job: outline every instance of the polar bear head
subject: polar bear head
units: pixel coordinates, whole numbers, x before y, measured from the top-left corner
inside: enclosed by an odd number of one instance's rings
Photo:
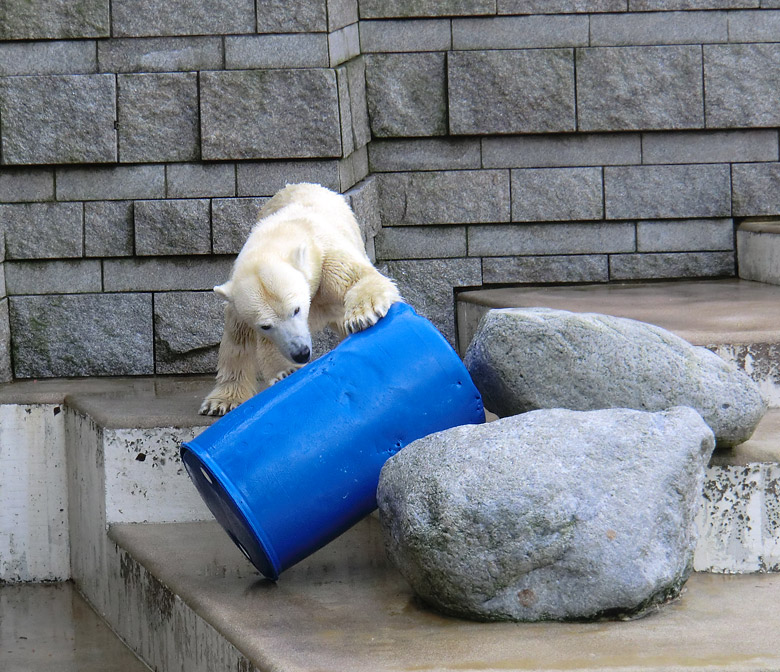
[[[230,280],[222,285],[213,288],[216,293],[231,303],[240,319],[255,329],[260,336],[273,342],[284,357],[297,364],[305,364],[311,359],[312,339],[308,321],[311,298],[311,280],[308,276],[307,250],[303,248],[294,253],[288,261],[277,257],[254,258],[251,264],[237,264]]]

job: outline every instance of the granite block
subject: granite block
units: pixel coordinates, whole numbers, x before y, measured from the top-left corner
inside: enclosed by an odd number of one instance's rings
[[[9,317],[8,300],[4,298],[0,302],[0,382],[6,382],[12,380],[13,374],[11,359],[11,347]]]
[[[365,70],[365,60],[361,57],[351,60],[346,64],[352,122],[353,141],[355,146],[359,148],[368,144],[371,139],[370,121],[368,115]]]
[[[127,293],[123,294],[100,294],[56,295],[12,297],[10,301],[10,317],[11,331],[14,335],[13,346],[14,374],[19,378],[74,377],[100,375],[144,375],[153,373],[152,312],[152,295]]]
[[[453,16],[490,15],[496,14],[496,0],[449,0],[445,3],[438,0],[359,0],[360,19]]]
[[[449,19],[408,19],[404,20],[363,21],[360,24],[360,45],[362,53],[447,51],[452,48],[452,42],[451,23]]]
[[[36,259],[81,257],[83,253],[83,207],[81,203],[33,203],[31,204],[8,204],[0,205],[0,230],[5,230],[6,259]]]
[[[483,284],[494,284],[517,283],[523,284],[560,283],[600,283],[609,281],[608,257],[604,255],[583,255],[557,256],[493,257],[483,259]]]
[[[481,158],[480,143],[478,139],[446,138],[422,138],[418,139],[376,140],[369,145],[369,163],[372,171],[381,172],[439,170],[470,169],[478,169],[482,167]]]
[[[343,192],[349,189],[368,176],[369,172],[368,165],[368,156],[367,147],[363,146],[355,151],[347,157],[338,162],[339,174],[339,187],[338,191]]]
[[[182,199],[178,200],[137,200],[134,207],[135,250],[137,256],[152,256],[206,254],[211,253],[210,203],[209,199]]]
[[[729,42],[735,43],[744,42],[780,42],[780,11],[773,11],[769,9],[758,10],[747,10],[731,12],[728,17]]]
[[[352,115],[352,102],[349,95],[349,80],[346,66],[342,66],[335,69],[337,81],[341,136],[341,142],[343,155],[347,157],[352,154],[355,150]]]
[[[198,160],[199,153],[198,83],[196,73],[141,74],[117,75],[118,89],[119,160],[124,163]]]
[[[0,78],[0,115],[2,119],[2,160],[5,165],[17,165],[59,163],[100,163],[117,161],[115,79],[113,75],[96,74],[92,75],[61,75]]]
[[[328,27],[327,4],[326,0],[257,0],[257,33],[287,33],[326,32]]]
[[[224,301],[212,292],[202,291],[200,292],[175,292],[157,293],[154,297],[154,318],[155,370],[157,374],[178,374],[209,373],[216,370],[218,349],[222,334],[224,322]]]
[[[271,34],[231,36],[225,36],[225,68],[230,69],[245,69],[327,67],[329,63],[328,48],[328,39],[325,34],[307,33],[277,35]]]
[[[167,194],[168,198],[190,198],[223,197],[235,196],[236,188],[236,165],[231,163],[179,163],[166,166]]]
[[[473,134],[522,133],[575,131],[575,100],[573,51],[569,49],[532,49],[527,50],[479,51],[450,52],[448,63],[450,131],[453,135]]]
[[[512,221],[522,222],[541,221],[557,221],[600,220],[604,217],[602,168],[544,168],[542,169],[520,169],[511,171],[512,211]]]
[[[458,287],[478,287],[482,285],[482,276],[480,259],[427,259],[379,262],[378,266],[379,270],[395,280],[401,294],[406,302],[413,306],[418,313],[432,322],[455,348],[456,337],[454,289]]]
[[[352,209],[361,231],[363,239],[367,244],[367,249],[372,246],[374,238],[380,231],[382,227],[379,209],[379,190],[378,181],[373,177],[369,177],[348,191],[344,195]]]
[[[163,165],[140,165],[136,166],[66,168],[56,169],[56,196],[58,200],[115,200],[165,198],[165,171]]]
[[[327,69],[277,69],[222,72],[204,72],[200,74],[200,92],[202,155],[204,159],[263,159],[337,157],[342,156],[338,97],[335,72]],[[295,118],[295,124],[288,123],[291,118]]]
[[[734,250],[735,244],[733,219],[701,219],[681,220],[637,221],[637,252],[674,252],[697,251],[719,251]]]
[[[300,182],[309,182],[318,184],[335,191],[340,191],[340,185],[338,161],[316,161],[239,162],[236,167],[237,173],[237,193],[238,197],[253,196],[271,196],[288,184],[292,184]]]
[[[23,2],[5,1],[0,9],[0,40],[68,39],[106,37],[110,37],[109,14],[109,0],[26,0]]]
[[[701,51],[700,46],[649,46],[645,47],[614,47],[581,49],[577,51],[577,113],[580,130],[591,131],[648,130],[695,128],[704,127]]]
[[[67,293],[72,294],[100,292],[102,288],[100,260],[56,260],[54,261],[25,261],[5,263],[6,286],[8,295],[38,295]]]
[[[629,10],[638,12],[649,11],[694,10],[731,9],[750,8],[759,7],[759,0],[629,0]]]
[[[91,40],[74,41],[5,42],[0,44],[0,76],[75,74],[87,74],[97,72],[97,63],[95,42]]]
[[[113,37],[130,37],[240,34],[255,32],[255,11],[254,0],[194,0],[172,3],[167,0],[111,0],[111,24]]]
[[[602,14],[591,17],[590,26],[591,46],[626,46],[713,43],[724,43],[729,41],[728,16],[727,12],[647,12],[649,13]]]
[[[98,66],[101,72],[164,72],[210,70],[222,68],[224,60],[222,38],[218,37],[154,37],[150,38],[118,38],[98,41],[97,46]]]
[[[571,222],[573,223],[470,226],[468,230],[468,242],[469,256],[485,257],[566,255],[587,254],[595,255],[617,253],[630,253],[636,250],[635,225],[631,222],[607,222],[589,223]]]
[[[566,15],[555,16],[508,16],[458,19],[452,19],[452,36],[453,50],[516,49],[589,46],[589,20],[588,16]]]
[[[258,217],[259,210],[266,201],[266,198],[233,198],[229,199],[212,199],[212,242],[214,254],[237,254],[241,249]]]
[[[53,169],[39,168],[0,168],[0,202],[8,203],[23,202],[46,201],[53,200],[55,192],[54,173]]]
[[[348,61],[361,55],[359,32],[358,24],[354,23],[350,25],[328,34],[327,39],[327,44],[330,56],[330,66],[334,67]]]
[[[755,164],[739,164],[732,166],[733,213],[736,217],[746,216],[776,216],[780,211],[780,163],[757,163]]]
[[[507,222],[510,218],[510,188],[508,171],[479,171],[466,170],[406,173],[384,173],[378,175],[380,212],[384,226]]]
[[[373,54],[365,56],[367,101],[371,130],[375,137],[409,136],[434,136],[447,134],[447,84],[446,59],[444,53],[416,53],[412,54]]]
[[[211,290],[215,285],[222,284],[229,278],[234,256],[195,256],[189,257],[110,259],[103,261],[104,277],[104,292],[143,292],[201,290]]]
[[[349,25],[355,25],[358,21],[358,0],[327,0],[328,24],[328,30],[331,32],[341,29]]]
[[[628,0],[498,0],[497,4],[498,14],[550,14],[583,13],[614,12],[625,12],[628,8]]]
[[[609,257],[610,280],[640,280],[709,277],[733,277],[735,273],[735,252],[686,252],[678,253],[613,255]]]
[[[133,256],[134,250],[133,201],[93,201],[84,203],[84,221],[85,255],[89,257]]]
[[[636,164],[641,163],[642,153],[642,139],[639,133],[605,134],[579,134],[546,135],[486,138],[482,138],[482,159],[484,168],[519,168],[616,165]]]
[[[729,166],[718,164],[703,165],[685,165],[606,167],[604,171],[606,218],[611,219],[643,219],[714,218],[731,216],[731,196]]]
[[[729,131],[654,133],[645,133],[642,138],[642,162],[648,164],[736,163],[741,162],[778,161],[778,134],[776,130],[735,130]]]
[[[375,238],[375,252],[378,260],[418,259],[451,258],[465,257],[467,253],[466,234],[466,226],[430,226],[428,227],[390,227],[382,229]]]
[[[772,127],[780,124],[780,108],[777,104],[777,92],[780,87],[780,44],[704,45],[704,73],[706,92],[706,120],[708,128],[753,127]]]

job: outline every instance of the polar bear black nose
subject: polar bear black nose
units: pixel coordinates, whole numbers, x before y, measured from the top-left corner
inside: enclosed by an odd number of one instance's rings
[[[291,353],[293,361],[300,364],[304,364],[308,362],[310,358],[311,354],[310,348],[308,346],[304,346],[299,350]]]

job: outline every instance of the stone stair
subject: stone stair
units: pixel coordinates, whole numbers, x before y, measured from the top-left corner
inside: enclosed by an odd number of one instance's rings
[[[25,560],[48,539],[58,538],[56,570],[47,579],[71,579],[112,628],[152,669],[168,672],[405,670],[637,670],[736,671],[780,669],[780,628],[774,610],[780,595],[780,574],[766,573],[780,568],[780,508],[777,503],[780,408],[772,409],[749,443],[713,456],[698,525],[703,532],[695,560],[696,569],[745,574],[695,572],[679,601],[640,621],[562,624],[478,624],[437,615],[416,600],[407,584],[385,558],[377,519],[373,515],[312,556],[284,573],[277,584],[264,580],[216,524],[198,496],[179,460],[178,445],[214,420],[197,415],[198,403],[212,383],[207,377],[21,382],[0,387],[0,450],[16,454],[14,481],[39,484],[18,489],[11,507],[4,500],[0,520],[27,524],[27,538],[17,536],[8,567],[0,562],[0,580],[36,580],[42,571]],[[472,333],[481,312],[498,305],[548,305],[629,315],[661,324],[746,366],[778,407],[779,287],[729,279],[715,282],[497,290],[460,294],[458,304],[460,342]]]

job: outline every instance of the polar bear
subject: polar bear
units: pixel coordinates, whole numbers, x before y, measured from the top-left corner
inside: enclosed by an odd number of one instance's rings
[[[258,219],[235,261],[230,279],[213,290],[226,300],[224,333],[219,348],[216,386],[201,404],[200,414],[223,415],[256,394],[258,373],[270,386],[310,361],[312,347],[311,334],[329,325],[342,337],[373,325],[401,298],[395,284],[376,270],[367,256],[356,220],[344,197],[317,184],[301,183],[287,186],[271,198],[260,210]]]

